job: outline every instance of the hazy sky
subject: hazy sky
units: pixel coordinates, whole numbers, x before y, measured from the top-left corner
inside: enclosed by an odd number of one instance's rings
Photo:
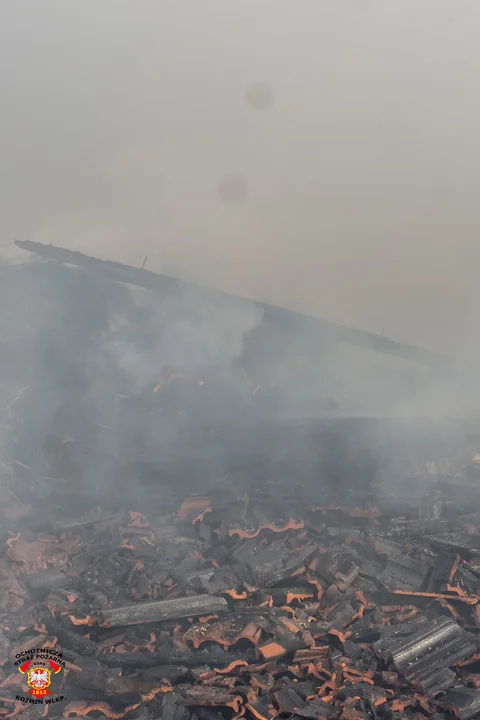
[[[479,231],[480,227],[480,2],[469,0],[2,0],[0,7],[1,245],[9,244],[14,238],[36,239],[139,265],[148,253],[147,267],[304,311],[433,348],[480,355]],[[235,203],[224,202],[217,189],[222,178],[233,173],[242,177],[249,187],[245,200]],[[254,111],[244,99],[249,84],[268,81],[275,99],[264,112]]]

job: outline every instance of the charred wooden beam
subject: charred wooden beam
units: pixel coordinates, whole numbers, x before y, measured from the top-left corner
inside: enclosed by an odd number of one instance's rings
[[[157,668],[163,665],[168,665],[175,668],[186,667],[190,668],[206,665],[221,668],[229,666],[232,662],[241,661],[250,664],[254,662],[256,658],[255,652],[251,650],[240,651],[230,649],[226,652],[217,646],[213,646],[206,650],[201,649],[194,651],[173,649],[169,646],[156,652],[108,653],[97,656],[101,662],[111,668],[133,669],[146,668]]]
[[[100,626],[105,628],[122,627],[137,624],[163,621],[223,611],[228,610],[228,604],[224,598],[207,595],[197,595],[183,598],[142,603],[106,610],[99,614],[98,620]]]
[[[195,291],[212,300],[241,308],[255,306],[262,314],[264,322],[283,327],[288,330],[294,329],[296,333],[318,334],[327,341],[348,343],[386,354],[397,356],[409,361],[435,367],[449,366],[450,361],[446,356],[415,346],[393,341],[383,336],[359,330],[261,302],[254,301],[215,290],[209,289],[164,275],[114,262],[91,257],[79,252],[31,241],[22,241],[18,240],[14,243],[20,248],[43,257],[48,258],[79,267],[92,272],[101,273],[110,279],[153,290],[164,295],[181,295],[187,290]]]

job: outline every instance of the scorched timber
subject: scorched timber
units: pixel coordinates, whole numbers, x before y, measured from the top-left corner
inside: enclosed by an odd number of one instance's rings
[[[228,606],[225,599],[208,595],[197,595],[193,596],[156,602],[151,602],[116,608],[102,612],[99,617],[99,623],[101,627],[123,627],[134,624],[164,621],[192,616],[197,616],[207,613],[214,613],[227,610]]]
[[[18,241],[14,243],[20,248],[38,255],[82,268],[88,271],[100,272],[110,279],[153,290],[164,295],[176,295],[184,293],[186,289],[193,290],[215,302],[220,302],[227,307],[251,307],[253,301],[226,293],[205,288],[170,277],[142,269],[91,257],[79,252],[31,241]],[[347,327],[261,302],[255,302],[255,306],[262,312],[263,322],[294,329],[313,335],[318,334],[334,342],[345,342],[385,354],[401,357],[406,360],[434,367],[440,367],[450,364],[448,358],[438,353],[414,346],[395,342],[383,336]]]

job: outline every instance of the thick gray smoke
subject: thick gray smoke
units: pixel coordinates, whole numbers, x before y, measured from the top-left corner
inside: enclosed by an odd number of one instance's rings
[[[193,367],[198,372],[205,371],[230,364],[242,354],[245,337],[261,322],[262,312],[253,304],[241,309],[219,304],[207,299],[192,287],[179,297],[168,297],[162,301],[153,293],[136,289],[131,291],[135,306],[148,314],[148,325],[146,329],[150,339],[149,347],[125,339],[124,319],[119,316],[117,328],[111,327],[106,343],[112,361],[128,375],[132,387],[136,390],[155,384],[164,376],[167,368],[178,373],[190,373]]]
[[[142,0],[69,0],[5,0],[0,9],[2,256],[10,259],[13,237],[42,241],[153,270],[454,355],[459,365],[440,372],[394,358],[300,334],[271,336],[246,352],[251,332],[263,333],[262,317],[254,303],[240,311],[213,303],[189,290],[183,298],[165,300],[54,265],[2,268],[0,347],[2,355],[0,448],[7,476],[60,489],[67,476],[92,489],[147,474],[161,454],[165,479],[182,453],[177,423],[242,423],[252,410],[282,419],[315,415],[315,401],[332,397],[342,416],[479,416],[480,394],[477,372],[463,369],[464,360],[480,361],[478,261],[478,142],[479,108],[475,69],[480,59],[477,34],[480,6],[468,0],[437,0],[308,2],[244,0],[240,3]],[[221,449],[209,459],[211,473],[220,476],[226,468]]]
[[[242,397],[251,398],[252,383],[245,378],[237,379],[235,363],[242,353],[245,338],[262,319],[253,303],[241,311],[216,305],[194,291],[161,301],[155,294],[137,290],[55,263],[32,263],[24,266],[8,264],[1,266],[0,302],[5,310],[0,323],[2,380],[2,415],[1,434],[3,470],[12,476],[19,474],[39,488],[76,478],[85,490],[99,488],[117,475],[122,466],[152,449],[155,461],[170,463],[173,443],[177,439],[176,422],[217,423],[225,417],[230,399],[227,393],[233,394],[232,421],[239,420]]]
[[[131,505],[148,502],[152,492],[165,510],[175,504],[178,493],[205,490],[239,477],[265,492],[282,481],[316,489],[320,480],[341,496],[344,483],[364,484],[380,478],[383,492],[399,478],[420,468],[440,451],[449,468],[450,458],[464,452],[468,432],[458,423],[437,429],[436,423],[412,421],[411,410],[431,388],[436,376],[426,369],[343,346],[310,333],[304,336],[296,326],[275,325],[253,302],[241,306],[227,299],[218,302],[197,288],[186,286],[183,293],[167,297],[114,282],[104,276],[52,262],[30,262],[24,265],[6,263],[0,266],[0,303],[6,310],[0,320],[0,436],[2,493],[18,504],[26,493],[36,503],[46,500],[51,509],[117,501]],[[358,416],[338,420],[314,418],[333,412],[331,405],[321,405],[327,396],[336,399],[340,415]],[[392,424],[374,417],[398,416]],[[476,434],[468,451],[476,454]],[[438,403],[430,414],[437,418]],[[398,422],[403,413],[409,422]]]
[[[0,55],[2,171],[0,181],[2,245],[17,237],[40,240],[140,266],[147,254],[149,269],[181,276],[237,293],[442,351],[479,357],[478,223],[478,143],[479,107],[475,69],[480,59],[477,33],[480,5],[470,0],[438,0],[391,2],[380,0],[329,0],[322,2],[279,0],[206,1],[148,0],[69,0],[3,0],[0,10]],[[233,177],[243,179],[247,188],[234,203],[221,197],[222,180]]]

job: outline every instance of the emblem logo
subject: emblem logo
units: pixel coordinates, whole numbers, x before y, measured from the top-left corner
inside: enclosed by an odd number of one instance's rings
[[[30,668],[33,660],[29,660],[17,668],[23,674],[27,673],[27,685],[31,688],[29,694],[35,697],[43,697],[51,693],[48,688],[51,684],[51,675],[52,669],[55,674],[60,672],[62,668],[51,660],[47,660],[51,668],[46,667],[43,663]]]
[[[19,652],[16,656],[15,665],[21,674],[25,676],[29,692],[25,695],[17,695],[15,699],[25,703],[36,704],[50,704],[63,701],[66,698],[62,695],[57,696],[55,688],[51,686],[52,680],[52,676],[58,675],[65,666],[65,663],[62,657],[62,653],[49,648],[41,648]]]
[[[36,697],[43,697],[49,693],[48,688],[51,683],[51,672],[49,669],[41,667],[37,667],[28,670],[27,679],[27,684],[31,689],[30,694]]]

